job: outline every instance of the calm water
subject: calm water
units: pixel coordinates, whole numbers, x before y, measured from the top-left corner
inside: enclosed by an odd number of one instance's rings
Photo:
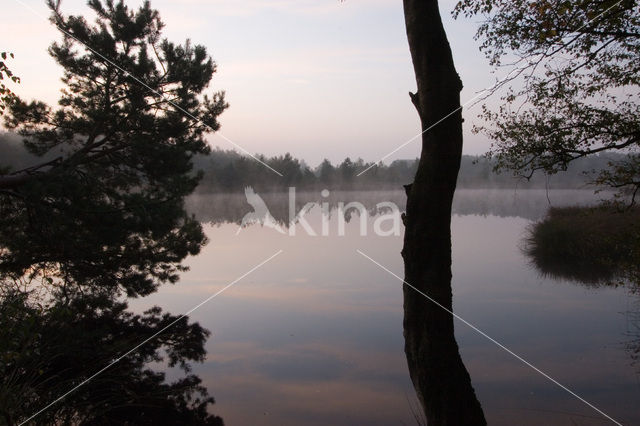
[[[407,370],[402,331],[402,283],[355,251],[360,250],[402,277],[401,236],[375,236],[370,218],[367,236],[361,236],[357,214],[345,226],[345,236],[339,236],[338,215],[333,211],[326,236],[310,236],[298,225],[295,236],[284,235],[269,227],[249,226],[237,234],[239,221],[251,209],[242,194],[222,196],[202,196],[191,199],[191,208],[204,222],[210,242],[199,256],[190,260],[191,269],[176,286],[165,286],[155,295],[131,303],[138,310],[157,304],[176,314],[188,310],[279,250],[284,252],[231,287],[190,315],[213,333],[207,344],[208,361],[193,367],[216,400],[212,410],[230,425],[374,425],[417,424],[413,414],[421,412]],[[545,191],[462,190],[455,199],[453,223],[453,287],[455,312],[623,424],[640,424],[640,363],[634,365],[632,353],[640,347],[639,323],[640,297],[623,288],[597,288],[546,278],[532,268],[520,250],[527,226],[544,215],[549,205]],[[456,335],[463,358],[490,425],[589,425],[612,424],[599,414],[460,322],[456,322]],[[380,201],[393,201],[403,208],[404,194],[400,192],[341,193],[322,198],[319,193],[298,195],[297,212],[305,201],[328,201],[330,208],[338,201],[360,201],[371,210]],[[551,191],[548,195],[553,205],[584,203],[595,199],[590,191]],[[264,198],[275,219],[285,220],[286,193]],[[305,217],[316,234],[323,234],[320,207],[315,207]]]

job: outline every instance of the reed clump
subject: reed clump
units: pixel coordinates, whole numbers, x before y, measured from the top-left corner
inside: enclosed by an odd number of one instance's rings
[[[603,205],[594,207],[573,207],[551,208],[544,220],[533,225],[525,242],[524,250],[538,269],[544,273],[556,277],[574,280],[593,285],[614,284],[640,284],[640,208],[631,208],[621,209],[612,205]]]

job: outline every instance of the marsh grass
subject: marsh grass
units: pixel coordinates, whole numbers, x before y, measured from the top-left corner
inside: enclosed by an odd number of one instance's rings
[[[535,266],[545,275],[577,281],[589,285],[610,285],[633,284],[636,290],[640,284],[640,208],[620,209],[610,205],[603,205],[595,207],[573,207],[551,208],[544,220],[533,225],[525,242],[524,250]]]

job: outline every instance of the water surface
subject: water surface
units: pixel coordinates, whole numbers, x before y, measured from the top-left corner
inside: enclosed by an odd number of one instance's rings
[[[295,237],[258,224],[237,230],[244,214],[252,210],[242,194],[202,196],[190,200],[190,207],[204,223],[210,241],[200,255],[189,260],[190,269],[176,286],[163,286],[157,294],[134,301],[131,306],[138,310],[156,304],[176,313],[185,312],[281,249],[284,253],[238,282],[190,315],[211,331],[206,362],[193,368],[217,401],[212,410],[230,425],[354,425],[417,424],[413,414],[421,412],[407,370],[402,331],[402,283],[355,251],[362,251],[402,277],[401,236],[373,236],[373,216],[367,225],[368,235],[361,236],[358,216],[353,214],[342,237],[338,231],[338,215],[333,211],[326,236],[311,236],[298,226]],[[598,199],[589,191],[553,191],[461,190],[456,196],[452,223],[454,311],[623,424],[640,424],[640,364],[634,364],[632,355],[640,346],[637,317],[640,309],[640,297],[623,288],[595,288],[545,277],[533,268],[520,250],[528,225],[544,216],[550,201],[553,205],[584,204]],[[460,322],[456,322],[456,336],[463,360],[490,425],[589,425],[612,424],[599,414]],[[335,202],[360,201],[372,212],[379,201],[393,201],[403,208],[404,193],[391,191],[375,193],[344,192],[322,197],[319,193],[297,194],[296,213],[306,201]],[[263,197],[276,219],[286,223],[287,193]],[[305,217],[312,229],[322,235],[321,208],[316,206]]]

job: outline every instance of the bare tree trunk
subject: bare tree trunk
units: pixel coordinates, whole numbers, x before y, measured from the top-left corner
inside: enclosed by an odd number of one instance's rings
[[[448,309],[452,310],[451,275],[451,208],[462,153],[462,119],[460,107],[460,94],[462,84],[454,66],[451,50],[440,17],[437,0],[403,0],[407,34],[417,82],[417,93],[410,96],[418,111],[423,131],[449,114],[456,112],[427,132],[423,133],[421,157],[413,185],[407,186],[407,202],[403,254],[406,281]],[[404,285],[404,319],[405,349],[411,377],[430,425],[486,425],[484,415],[471,384],[469,375],[460,357],[454,334],[453,316],[414,290]]]

